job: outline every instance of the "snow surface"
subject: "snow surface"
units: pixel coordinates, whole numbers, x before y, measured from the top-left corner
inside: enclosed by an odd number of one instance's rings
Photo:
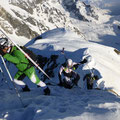
[[[120,120],[120,97],[110,92],[106,91],[106,89],[113,89],[116,93],[120,95],[120,82],[119,78],[120,74],[120,56],[114,52],[114,48],[120,49],[120,30],[116,27],[119,23],[119,16],[117,16],[112,18],[110,17],[108,22],[99,24],[95,23],[90,23],[77,21],[73,21],[76,25],[80,27],[83,34],[82,37],[70,32],[62,28],[49,31],[43,34],[42,35],[43,39],[37,40],[34,43],[34,39],[28,43],[28,40],[20,37],[14,36],[14,40],[24,39],[22,44],[26,44],[27,47],[31,49],[37,54],[39,54],[48,57],[52,54],[59,55],[58,63],[62,63],[65,61],[64,56],[60,52],[64,46],[65,50],[66,57],[73,59],[73,61],[78,62],[82,60],[83,58],[88,57],[88,64],[82,65],[75,71],[80,74],[81,78],[79,82],[79,87],[75,87],[70,90],[62,87],[56,86],[49,86],[51,90],[51,96],[44,96],[41,88],[38,88],[26,78],[25,81],[29,83],[29,87],[31,88],[31,92],[24,93],[20,92],[24,105],[27,105],[27,107],[23,107],[14,90],[10,90],[5,82],[0,79],[0,120],[89,120]],[[96,86],[103,90],[87,90],[83,81],[83,77],[86,73],[90,72],[89,69],[95,67],[95,73],[101,77],[97,82]],[[59,69],[60,65],[54,70],[55,77],[47,81],[58,83],[58,78],[57,73]],[[12,74],[12,78],[14,76],[17,70],[13,65],[7,63],[9,69]],[[9,83],[9,86],[13,89],[13,87],[5,70],[2,64],[0,64],[2,67]],[[96,0],[96,4],[99,2],[103,2],[103,0]],[[113,0],[109,0],[109,3],[112,3]],[[0,74],[0,78],[2,79],[2,74]],[[0,0],[0,4],[4,4],[2,2]],[[13,36],[8,36],[13,39]],[[43,74],[39,74],[40,77]],[[94,0],[94,4],[95,4],[95,0]]]
[[[120,93],[120,88],[118,82],[120,73],[120,69],[118,66],[120,65],[119,60],[120,60],[120,56],[119,56],[114,52],[114,48],[106,46],[101,45],[91,41],[85,41],[84,38],[81,38],[78,36],[76,34],[67,32],[62,29],[58,30],[54,36],[52,32],[50,32],[50,34],[43,35],[43,39],[38,40],[33,44],[28,46],[31,48],[33,48],[33,50],[37,48],[35,51],[38,54],[40,54],[47,57],[51,55],[52,54],[58,54],[60,58],[64,59],[63,56],[61,56],[59,51],[64,47],[66,52],[67,52],[66,55],[67,57],[72,59],[73,61],[78,62],[83,58],[88,57],[88,61],[89,61],[87,65],[83,66],[83,71],[85,68],[84,75],[87,71],[88,73],[89,68],[96,68],[100,73],[102,77],[99,84],[104,82],[104,87],[111,88],[113,88],[119,95]],[[38,50],[38,48],[41,51],[40,53]],[[109,73],[109,75],[107,74],[105,73]],[[84,87],[82,86],[80,85],[80,87]],[[99,86],[102,87],[103,89],[103,86]],[[49,51],[49,53],[46,52]],[[113,73],[114,70],[114,75]],[[54,29],[53,31],[55,31]],[[60,35],[62,36],[59,36]],[[53,37],[50,37],[51,36]]]
[[[33,49],[36,54],[40,54],[48,57],[52,54],[56,54],[60,56],[58,61],[64,62],[64,56],[60,54],[61,48],[65,47],[65,53],[68,58],[72,58],[75,62],[79,62],[83,57],[88,57],[88,64],[90,68],[95,68],[97,73],[98,71],[102,78],[98,82],[98,87],[103,90],[86,90],[83,82],[82,78],[85,74],[89,72],[89,69],[87,65],[82,66],[76,71],[80,74],[81,78],[78,86],[82,88],[75,87],[70,90],[62,87],[56,86],[49,86],[51,90],[51,96],[44,96],[42,90],[39,88],[37,88],[30,83],[29,87],[31,87],[31,92],[24,93],[20,92],[24,105],[29,105],[24,109],[18,98],[13,90],[9,90],[5,82],[1,80],[0,98],[1,96],[0,105],[0,116],[1,120],[89,120],[87,119],[93,120],[97,120],[95,119],[102,120],[100,119],[107,120],[119,120],[120,118],[119,111],[120,113],[120,99],[113,94],[104,90],[111,88],[119,94],[120,89],[119,84],[120,84],[119,79],[120,72],[119,68],[120,62],[119,64],[120,57],[114,52],[112,47],[110,47],[91,42],[92,41],[86,41],[75,34],[68,32],[63,29],[57,29],[46,33],[42,35],[44,39],[37,40],[33,43],[30,43],[28,47]],[[52,81],[58,83],[57,72],[53,72],[56,73],[54,78],[52,78]],[[15,69],[13,71],[13,66],[10,65],[9,68],[13,76]],[[59,65],[58,67],[55,71],[59,71]],[[53,35],[54,32],[54,37]]]

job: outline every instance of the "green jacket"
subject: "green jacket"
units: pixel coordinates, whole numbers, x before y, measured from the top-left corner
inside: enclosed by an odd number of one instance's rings
[[[27,69],[30,65],[30,64],[28,60],[25,56],[21,51],[16,48],[18,47],[13,46],[10,52],[11,53],[6,53],[3,57],[7,60],[15,64],[18,69],[18,70],[23,71]]]

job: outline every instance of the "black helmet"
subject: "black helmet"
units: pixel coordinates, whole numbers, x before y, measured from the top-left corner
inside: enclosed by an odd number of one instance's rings
[[[3,49],[7,46],[9,46],[9,43],[7,38],[0,38],[0,48]]]

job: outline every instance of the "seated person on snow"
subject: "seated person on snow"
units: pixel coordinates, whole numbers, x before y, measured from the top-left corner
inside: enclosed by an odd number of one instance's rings
[[[66,63],[62,65],[59,71],[59,75],[58,73],[59,79],[59,84],[57,84],[66,88],[71,89],[75,84],[77,87],[78,82],[80,78],[79,74],[74,71],[78,66],[87,62],[87,60],[85,59],[82,61],[78,63],[74,62],[70,59],[68,59]],[[64,78],[62,80],[62,76],[63,74]]]
[[[1,38],[0,41],[0,55],[4,56],[2,57],[4,58],[8,61],[14,64],[16,65],[14,66],[16,66],[18,70],[16,74],[15,73],[14,82],[18,85],[20,85],[23,91],[30,91],[29,87],[27,86],[25,82],[23,82],[24,77],[27,76],[32,82],[41,87],[42,87],[45,95],[50,95],[50,90],[44,82],[40,80],[36,73],[33,63],[32,65],[30,62],[22,52],[15,46],[13,46],[9,45],[8,40],[7,38]]]

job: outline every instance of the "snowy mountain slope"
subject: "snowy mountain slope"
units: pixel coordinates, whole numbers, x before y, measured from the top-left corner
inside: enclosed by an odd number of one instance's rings
[[[50,86],[52,92],[52,96],[44,96],[39,89],[31,91],[31,93],[21,93],[21,94],[24,104],[28,104],[29,105],[25,108],[22,107],[14,92],[15,91],[5,90],[0,90],[0,95],[2,102],[0,102],[1,107],[0,110],[0,119],[3,120],[59,120],[88,120],[86,119],[97,120],[95,119],[101,120],[101,119],[105,120],[109,119],[110,120],[119,120],[120,114],[119,116],[120,108],[120,99],[116,97],[110,93],[102,91],[96,90],[88,91],[84,91],[78,88],[73,88],[72,90],[68,90],[64,88]],[[14,100],[14,105],[13,103]]]
[[[91,4],[87,4],[84,2],[79,1],[67,0],[62,0],[62,3],[66,10],[70,12],[70,16],[73,18],[75,18],[79,20],[82,20],[92,22],[98,22],[96,23],[102,22],[106,22],[103,20],[107,19],[108,15],[107,18],[105,14],[107,12],[105,11],[100,9],[90,5]]]
[[[74,21],[74,25],[75,23],[80,29],[81,27],[81,30],[85,39],[91,42],[96,43],[103,45],[108,46],[119,49],[120,50],[119,44],[120,46],[120,36],[119,38],[120,33],[120,29],[118,27],[120,23],[119,20],[120,17],[118,16],[116,17],[114,17],[109,20],[109,22],[100,24],[95,23],[83,22],[81,21],[77,22],[79,21]]]
[[[77,34],[65,31],[64,29],[57,29],[59,30],[54,30],[42,35],[43,39],[39,39],[32,43],[27,47],[34,51],[35,53],[43,56],[49,58],[53,55],[58,55],[56,62],[58,66],[51,71],[55,74],[51,76],[52,80],[45,79],[45,82],[53,82],[58,83],[58,78],[57,74],[60,66],[65,60],[64,56],[60,52],[64,46],[66,57],[73,59],[73,61],[78,62],[82,60],[82,58],[87,57],[88,59],[88,64],[82,65],[76,70],[81,76],[79,83],[80,88],[75,87],[71,90],[66,89],[58,86],[49,86],[51,90],[51,96],[44,96],[41,88],[38,88],[26,78],[25,80],[28,84],[31,89],[31,92],[25,93],[20,92],[24,105],[28,104],[27,108],[23,108],[21,104],[14,91],[8,90],[7,84],[3,81],[1,81],[0,98],[1,96],[0,107],[1,105],[0,114],[0,118],[8,120],[40,120],[38,119],[45,120],[53,120],[62,119],[66,120],[71,119],[75,120],[78,119],[84,120],[90,118],[91,120],[100,119],[106,120],[107,119],[111,120],[116,119],[114,120],[119,120],[120,116],[119,115],[119,98],[112,94],[106,91],[94,90],[89,91],[85,89],[85,85],[83,81],[83,78],[86,73],[90,72],[89,69],[95,67],[95,73],[101,78],[97,82],[97,86],[103,90],[108,89],[112,89],[120,95],[119,80],[119,63],[120,57],[114,52],[114,48],[102,45],[88,41],[85,41],[83,37],[80,38]],[[8,66],[13,78],[16,69],[12,64],[8,65]],[[52,60],[49,64],[49,60],[46,65],[42,68],[45,70],[51,67],[54,63]],[[43,81],[43,74],[40,72],[39,76]],[[9,81],[9,85],[13,88],[9,79],[7,79]],[[7,74],[4,69],[4,72],[7,78]],[[45,71],[48,73],[50,71]]]
[[[60,66],[65,60],[64,56],[60,52],[63,47],[65,48],[65,53],[68,58],[72,58],[76,62],[82,61],[82,58],[87,57],[88,59],[88,66],[87,64],[79,66],[79,68],[75,71],[80,74],[81,78],[80,77],[79,85],[82,89],[76,87],[71,90],[67,90],[67,89],[56,86],[49,86],[51,90],[51,96],[44,96],[42,92],[41,88],[38,88],[26,78],[25,80],[28,84],[32,91],[29,93],[20,93],[24,104],[30,104],[25,108],[23,108],[19,100],[16,96],[14,91],[8,90],[6,83],[4,81],[0,83],[2,85],[0,90],[1,96],[0,107],[1,105],[0,114],[0,118],[8,120],[40,120],[38,119],[45,120],[53,120],[62,119],[66,120],[71,119],[75,120],[78,119],[84,120],[90,118],[91,120],[100,119],[107,120],[105,119],[113,120],[111,119],[119,120],[120,116],[119,115],[119,98],[112,94],[105,91],[93,90],[89,91],[85,89],[83,78],[86,73],[90,72],[89,69],[95,67],[95,73],[101,78],[97,81],[98,87],[104,90],[107,89],[112,89],[120,95],[119,78],[120,73],[119,66],[120,57],[114,52],[114,48],[103,45],[90,41],[86,41],[85,39],[72,32],[65,31],[65,29],[57,29],[46,33],[42,35],[43,39],[39,39],[35,41],[33,40],[30,44],[27,46],[37,54],[49,58],[53,55],[58,55],[58,58],[56,59],[57,67],[54,67],[52,71],[55,75],[51,76],[52,80],[45,79],[45,82],[54,82],[58,83],[58,78],[57,74]],[[51,71],[46,71],[46,69],[51,67],[54,63],[52,60],[50,63],[48,61],[43,68],[48,74]],[[14,77],[16,68],[10,64],[9,67],[10,72]],[[43,77],[44,78],[42,73],[40,73],[39,76],[43,81]],[[8,78],[9,84],[12,88],[12,86],[9,79]],[[7,76],[7,74],[4,69],[5,76]]]
[[[119,88],[119,76],[120,72],[118,65],[119,67],[119,63],[120,57],[114,52],[114,48],[101,45],[87,41],[83,41],[85,40],[76,35],[76,37],[71,33],[64,33],[59,39],[54,37],[50,39],[50,37],[43,39],[37,40],[33,45],[29,46],[34,51],[38,54],[48,57],[50,57],[51,54],[58,55],[59,55],[58,61],[56,62],[60,63],[59,62],[61,63],[65,61],[64,57],[65,56],[60,54],[60,49],[61,51],[64,46],[66,52],[66,56],[69,58],[72,58],[74,61],[79,62],[83,58],[87,56],[91,56],[89,58],[89,64],[88,64],[91,69],[94,67],[95,68],[100,72],[100,74],[102,77],[99,82],[100,86],[101,84],[101,83],[105,82],[104,87],[111,88],[112,88],[119,94],[120,89]],[[82,71],[82,73],[78,69],[78,72],[80,72],[82,81],[82,74],[88,72],[90,70],[86,64],[82,69],[87,69],[89,70]],[[58,71],[59,67],[58,65],[57,70],[54,71]],[[107,74],[105,73],[109,73],[109,75]],[[103,84],[102,86],[99,87],[103,87]],[[39,48],[40,52],[38,50]],[[46,52],[49,51],[49,53]],[[57,32],[56,35],[57,37]],[[68,38],[69,35],[69,40]],[[35,49],[38,48],[37,50]],[[56,76],[57,78],[57,73]],[[114,75],[113,73],[114,71]],[[73,36],[75,37],[72,37]]]
[[[91,20],[91,19],[95,22],[83,22],[73,18],[73,16],[78,15],[79,12],[74,14],[70,19],[68,16],[68,21],[70,20],[73,22],[69,24],[72,32],[66,30],[65,26],[63,21],[57,24],[56,19],[54,19],[56,23],[51,24],[48,20],[49,15],[42,13],[40,8],[44,11],[47,6],[48,10],[48,14],[51,9],[50,5],[53,7],[55,4],[55,8],[52,12],[57,10],[61,8],[65,15],[72,16],[72,10],[71,13],[64,11],[64,6],[61,7],[61,0],[52,2],[54,0],[45,1],[42,7],[38,4],[42,2],[42,1],[32,0],[12,0],[8,4],[2,0],[0,1],[0,5],[11,14],[13,18],[15,18],[21,22],[21,21],[25,24],[32,30],[34,30],[37,34],[42,33],[43,39],[33,39],[31,41],[23,35],[22,37],[15,34],[20,30],[14,29],[12,25],[8,21],[4,21],[4,20],[0,15],[1,25],[7,26],[4,28],[10,28],[9,32],[13,32],[12,34],[6,34],[11,38],[17,43],[22,44],[26,44],[26,46],[35,52],[40,58],[42,63],[42,67],[48,75],[49,74],[52,80],[45,79],[44,75],[38,71],[37,71],[40,78],[46,82],[53,82],[58,83],[58,73],[60,65],[65,61],[64,55],[61,52],[62,48],[65,47],[65,53],[67,58],[72,58],[76,62],[80,61],[87,56],[88,60],[88,64],[82,65],[76,70],[80,75],[79,87],[82,89],[75,87],[71,90],[66,89],[58,86],[49,86],[51,90],[51,96],[44,96],[41,88],[37,88],[35,84],[31,83],[27,77],[24,81],[31,87],[31,92],[24,93],[20,92],[24,105],[28,104],[27,108],[23,108],[18,98],[13,90],[8,90],[8,87],[4,80],[2,80],[2,76],[0,73],[0,119],[3,120],[67,120],[87,120],[89,119],[94,120],[98,119],[99,120],[119,120],[120,118],[119,111],[120,113],[120,98],[111,93],[104,90],[108,89],[112,89],[120,95],[119,79],[120,73],[120,56],[114,52],[114,48],[120,49],[120,36],[119,38],[120,30],[118,29],[119,21],[119,16],[114,16],[114,17],[103,15],[98,13],[100,19],[96,22],[94,21],[95,19],[90,16],[83,16]],[[94,67],[95,69],[94,73],[98,75],[100,78],[97,82],[97,86],[103,90],[87,90],[84,81],[83,83],[83,78],[85,74],[91,72],[89,71]],[[43,15],[39,20],[43,19],[45,20],[44,24],[47,26],[39,28],[34,24],[34,22],[29,19],[31,17],[35,17],[35,21],[37,21],[38,16]],[[13,78],[17,70],[14,65],[7,63],[10,72]],[[83,34],[79,35],[75,34],[73,31],[74,26],[77,26]],[[82,6],[81,8],[78,3],[79,10],[83,10],[84,15],[87,15],[85,8],[81,2]],[[4,73],[9,83],[10,87],[14,88],[13,87],[7,74],[4,68],[4,70]],[[28,12],[36,6],[37,6],[37,9],[34,9],[34,14]],[[49,28],[47,27],[48,24],[51,31],[43,32],[47,30],[41,28]],[[21,16],[16,16],[16,10]],[[4,67],[3,66],[0,58],[0,66]],[[57,25],[61,28],[55,29]],[[28,9],[23,7],[27,5]],[[63,14],[60,18],[60,20],[63,18]],[[54,14],[53,17],[54,18],[57,14]],[[30,37],[28,32],[28,36],[31,38],[35,35]],[[39,11],[40,15],[36,12]],[[53,14],[51,12],[50,17]],[[42,32],[39,31],[42,29]],[[3,29],[7,32],[7,30]]]
[[[119,13],[120,9],[119,7],[120,5],[120,1],[118,0],[81,0],[84,1],[86,3],[90,4],[94,6],[100,7],[100,8],[109,10],[109,13],[112,15],[120,15],[120,11]]]
[[[12,1],[5,3],[7,2],[2,1],[0,2],[1,6],[1,7],[4,11],[4,16],[1,12],[2,19],[6,20],[11,26],[12,30],[11,30],[6,32],[15,32],[17,35],[18,36],[24,36],[30,39],[38,35],[38,33],[40,34],[48,30],[58,27],[64,27],[72,29],[73,31],[80,32],[78,28],[74,26],[71,21],[68,14],[65,12],[61,5],[57,2],[53,4],[51,1],[40,1],[38,2],[37,0],[35,1],[18,1],[10,0]],[[4,29],[6,25],[5,23],[5,26],[0,26]],[[11,17],[13,20],[10,21]],[[15,31],[12,29],[16,29],[16,31]],[[9,15],[7,18],[7,14]],[[2,20],[1,22],[3,22]],[[73,28],[75,27],[75,29]],[[16,22],[13,22],[14,21]]]
[[[105,20],[107,20],[107,16],[100,10],[92,6],[92,8],[90,5],[86,5],[83,3],[79,1],[79,2],[70,1],[58,0],[57,1],[51,0],[44,1],[42,0],[41,1],[35,0],[12,0],[8,1],[10,0],[3,1],[5,0],[1,0],[0,3],[0,26],[7,34],[9,33],[12,38],[15,39],[19,39],[19,41],[22,39],[29,39],[29,40],[40,34],[53,29],[63,27],[79,34],[81,34],[81,30],[74,24],[73,25],[73,20],[80,17],[77,16],[81,16],[83,17],[78,20],[92,21],[95,22],[102,22]],[[67,6],[67,2],[71,3],[69,5],[71,6]],[[73,12],[73,9],[69,10],[69,8],[75,8]],[[14,35],[14,36],[12,35],[13,33]]]

